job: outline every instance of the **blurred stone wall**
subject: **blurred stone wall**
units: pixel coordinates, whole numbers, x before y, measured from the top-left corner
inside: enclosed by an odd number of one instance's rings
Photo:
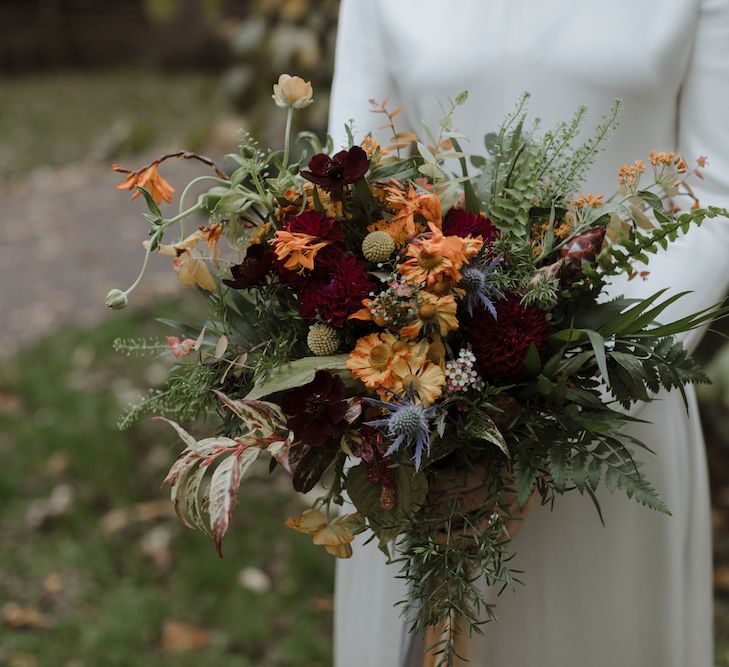
[[[0,5],[0,74],[21,73],[42,70],[100,68],[112,66],[152,66],[205,68],[220,67],[230,60],[227,50],[218,33],[218,23],[222,16],[245,16],[252,3],[229,0],[88,0],[1,0]]]

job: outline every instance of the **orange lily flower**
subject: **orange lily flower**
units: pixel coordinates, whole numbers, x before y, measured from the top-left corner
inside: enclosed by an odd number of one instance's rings
[[[164,201],[168,203],[172,202],[172,196],[175,190],[166,179],[163,178],[159,172],[157,163],[155,162],[145,169],[135,172],[131,172],[117,165],[113,165],[114,171],[128,174],[125,180],[115,187],[120,190],[134,190],[136,186],[143,187],[149,191],[154,201],[158,204]],[[135,190],[130,199],[135,200],[140,194],[139,190]]]
[[[286,260],[284,267],[289,270],[297,270],[301,272],[314,269],[314,260],[318,251],[330,244],[328,240],[319,241],[317,237],[304,233],[281,230],[276,232],[275,238],[268,242],[273,245],[277,260]]]

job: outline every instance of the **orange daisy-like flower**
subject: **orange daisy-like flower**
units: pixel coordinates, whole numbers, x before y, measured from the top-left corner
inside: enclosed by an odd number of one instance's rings
[[[411,386],[417,398],[426,405],[432,405],[441,395],[446,382],[446,378],[443,369],[438,365],[428,360],[426,354],[427,346],[421,345],[419,350],[410,354],[406,357],[395,360],[392,365],[393,375],[394,380],[392,390],[401,395],[407,395]]]
[[[411,352],[408,344],[389,332],[372,333],[358,340],[355,347],[350,354],[346,365],[351,371],[353,376],[359,379],[369,388],[391,387],[393,379],[392,363],[398,359],[406,356]]]
[[[352,556],[352,548],[351,544],[354,539],[354,533],[362,519],[361,515],[357,513],[339,517],[329,524],[321,510],[307,509],[296,519],[291,518],[287,519],[285,526],[304,534],[313,535],[313,544],[323,546],[328,553],[338,558],[348,558]]]
[[[425,231],[427,224],[432,223],[439,229],[442,224],[442,211],[439,198],[431,193],[419,194],[411,183],[407,191],[397,182],[393,180],[394,184],[384,188],[385,199],[387,207],[392,211],[393,217],[389,220],[381,220],[369,226],[367,231],[386,231],[392,235],[397,245],[401,245],[409,238]]]
[[[132,172],[123,168],[118,165],[113,165],[114,171],[128,174],[125,180],[115,187],[120,190],[133,190],[137,187],[143,187],[149,191],[152,197],[157,204],[163,201],[170,203],[175,190],[159,173],[156,161],[148,167],[137,172]],[[136,189],[130,198],[133,200],[140,196],[140,192]]]
[[[438,227],[429,222],[431,233],[430,237],[410,243],[405,252],[408,259],[399,266],[398,270],[408,282],[424,284],[431,288],[436,282],[447,281],[456,285],[460,279],[460,269],[469,259],[477,254],[482,244],[481,236],[477,238],[453,236],[444,236]]]
[[[451,331],[458,329],[459,325],[456,315],[457,306],[453,295],[437,296],[429,292],[421,291],[418,296],[419,307],[417,320],[401,329],[400,334],[403,338],[416,339],[424,330],[431,330],[437,332],[440,336],[444,337]]]
[[[269,242],[273,245],[277,259],[284,262],[284,269],[301,271],[314,269],[314,260],[318,251],[330,244],[329,240],[321,240],[314,236],[304,233],[279,230]]]

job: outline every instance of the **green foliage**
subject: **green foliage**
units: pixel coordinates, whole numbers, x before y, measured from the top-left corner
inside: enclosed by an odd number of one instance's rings
[[[151,338],[117,338],[113,340],[112,346],[115,352],[125,353],[128,357],[132,355],[139,356],[147,356],[153,354],[157,354],[168,349],[166,344],[157,339]]]
[[[530,95],[526,94],[520,100],[514,113],[509,115],[497,135],[487,141],[487,147],[493,158],[483,171],[477,185],[482,204],[496,225],[501,231],[520,237],[528,236],[529,214],[536,189],[538,176],[537,170],[538,154],[529,134],[524,131],[525,105]]]
[[[160,494],[160,466],[171,464],[177,451],[169,430],[145,420],[120,433],[115,424],[127,388],[148,385],[148,359],[122,356],[111,351],[114,338],[159,337],[165,333],[148,311],[138,309],[117,314],[112,320],[87,329],[65,329],[23,348],[15,357],[0,364],[0,390],[5,400],[0,420],[3,437],[4,473],[0,481],[0,522],[3,544],[0,566],[0,600],[39,609],[51,620],[51,628],[36,631],[4,625],[0,631],[2,649],[10,661],[31,656],[37,667],[53,667],[74,663],[112,667],[253,667],[261,664],[274,646],[282,662],[293,667],[331,664],[331,609],[324,604],[312,604],[312,600],[328,600],[332,594],[334,559],[293,531],[281,529],[284,521],[304,509],[300,499],[287,484],[272,483],[265,467],[254,466],[240,492],[241,511],[226,536],[225,559],[217,559],[205,536],[192,534],[165,512],[147,521],[142,514],[167,502]],[[168,621],[176,621],[209,631],[211,641],[195,651],[175,653],[160,651],[159,640]],[[69,488],[73,499],[67,510],[34,528],[26,519],[60,487]],[[243,568],[259,569],[273,584],[267,593],[255,592],[239,583]],[[154,562],[144,544],[161,545],[172,557],[165,563]],[[178,306],[157,302],[154,314],[185,317]],[[61,579],[64,590],[50,596],[43,583],[50,574]]]
[[[546,205],[556,201],[566,201],[578,192],[584,180],[608,137],[617,127],[619,114],[622,104],[621,100],[615,100],[611,109],[596,126],[592,134],[581,144],[574,149],[571,142],[578,136],[587,111],[584,107],[578,108],[571,122],[559,124],[544,136],[539,145],[539,157],[538,174],[539,182],[538,199]]]
[[[650,199],[655,205],[653,209],[655,214],[664,220],[660,225],[647,231],[634,230],[629,238],[623,239],[620,243],[606,246],[597,257],[595,267],[585,266],[582,271],[590,278],[616,275],[620,273],[634,273],[633,262],[637,261],[647,265],[649,261],[649,254],[656,254],[660,248],[667,250],[669,243],[677,239],[680,232],[686,233],[693,226],[700,226],[706,218],[725,217],[729,216],[729,212],[724,209],[710,206],[704,209],[694,209],[672,218],[668,217],[662,206]]]
[[[369,472],[366,464],[362,463],[350,470],[347,476],[346,486],[347,494],[359,512],[364,514],[370,527],[378,539],[380,548],[388,554],[388,543],[402,533],[402,525],[414,519],[414,514],[425,502],[428,486],[424,472],[414,472],[409,466],[400,466],[394,469],[395,479],[395,508],[386,510],[380,506],[381,485],[371,483],[368,476]]]
[[[288,363],[278,366],[267,381],[258,384],[245,396],[249,400],[257,399],[303,385],[313,380],[314,376],[318,370],[329,370],[342,371],[346,370],[346,363],[349,355],[344,354],[327,357],[306,357],[294,360]]]

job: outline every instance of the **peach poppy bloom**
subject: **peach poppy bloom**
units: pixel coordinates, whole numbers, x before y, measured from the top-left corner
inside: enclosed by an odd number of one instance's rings
[[[457,307],[454,296],[450,294],[440,297],[425,291],[421,291],[418,296],[419,305],[418,312],[418,319],[406,326],[401,328],[400,335],[405,338],[414,339],[418,337],[424,329],[437,331],[443,338],[451,331],[458,329],[459,325],[456,315]]]
[[[205,239],[205,235],[203,231],[198,229],[179,242],[174,244],[158,244],[156,251],[162,255],[172,257],[178,257],[185,252],[194,248],[201,241]],[[145,249],[149,247],[150,241],[144,241],[143,245]]]
[[[281,261],[285,260],[284,267],[289,270],[297,270],[301,272],[314,269],[314,260],[318,251],[330,244],[329,240],[320,240],[316,237],[305,233],[280,230],[275,233],[275,238],[269,241],[273,246],[277,258]]]
[[[407,395],[411,385],[417,398],[426,405],[432,405],[442,394],[443,388],[447,382],[443,369],[438,365],[428,360],[424,354],[412,354],[407,357],[395,360],[392,365],[393,375],[394,380],[392,390],[401,395]]]
[[[352,556],[352,543],[357,526],[362,520],[362,515],[358,513],[351,514],[339,517],[329,524],[323,513],[316,509],[307,509],[296,519],[291,518],[287,519],[285,526],[304,534],[313,535],[313,544],[323,546],[328,553],[338,558],[348,558]]]
[[[279,108],[286,108],[301,109],[310,105],[313,101],[313,90],[311,82],[307,81],[297,76],[291,76],[287,74],[281,74],[277,83],[273,85],[273,93],[272,97]]]
[[[157,163],[152,163],[150,166],[137,172],[130,172],[117,165],[113,165],[114,171],[128,174],[125,180],[115,187],[120,190],[134,190],[136,186],[143,187],[149,191],[154,201],[158,204],[164,201],[168,203],[172,202],[172,196],[175,190],[159,173]],[[140,196],[140,192],[136,189],[130,198],[133,200]]]
[[[177,279],[183,284],[190,286],[196,285],[209,292],[215,291],[216,287],[216,283],[207,266],[204,258],[192,255],[188,250],[183,253],[173,261],[173,269],[175,270]]]
[[[349,356],[346,366],[351,371],[353,376],[359,379],[369,388],[391,387],[392,381],[392,364],[395,360],[408,355],[410,350],[406,342],[402,341],[396,336],[386,331],[365,336],[359,339]]]

